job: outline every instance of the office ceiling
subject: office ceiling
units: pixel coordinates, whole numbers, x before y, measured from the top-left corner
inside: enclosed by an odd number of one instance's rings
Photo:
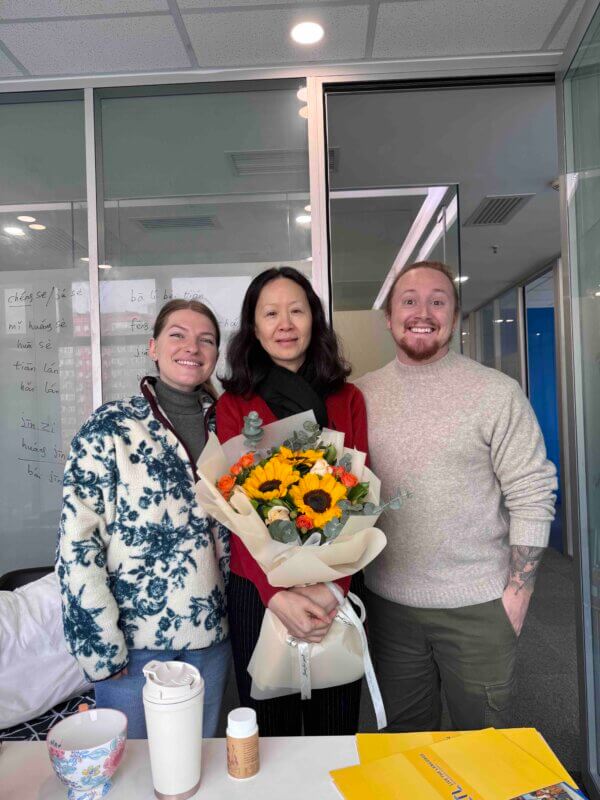
[[[261,3],[256,0],[4,0],[0,4],[0,82],[27,78],[193,71],[222,68],[249,68],[276,65],[329,65],[446,56],[549,53],[558,59],[584,5],[584,0],[368,0],[265,0]],[[318,44],[305,48],[292,42],[288,34],[293,24],[308,19],[322,23],[326,37]]]

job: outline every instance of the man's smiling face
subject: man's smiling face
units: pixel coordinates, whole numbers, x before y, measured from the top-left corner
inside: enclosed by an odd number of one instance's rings
[[[398,279],[394,288],[388,325],[396,345],[397,356],[400,362],[410,365],[431,363],[443,357],[448,351],[457,317],[454,298],[454,290],[449,278],[440,271],[426,267],[410,270]]]

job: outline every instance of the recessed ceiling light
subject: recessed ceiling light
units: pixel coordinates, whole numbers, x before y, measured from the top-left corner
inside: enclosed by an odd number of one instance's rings
[[[298,91],[296,95],[299,100],[305,103],[307,102],[307,87],[301,87]]]
[[[312,212],[311,211],[311,205],[309,204],[304,207],[304,210],[308,213]]]
[[[111,269],[112,267],[112,265],[106,264],[99,264],[98,267],[98,269]]]
[[[307,119],[308,117],[308,106],[306,105],[304,106],[303,106],[298,110],[298,114],[303,118]]]
[[[29,223],[31,223],[36,222],[36,218],[32,217],[33,216],[21,215],[23,216],[18,216],[17,219],[22,222]]]
[[[15,236],[24,236],[25,234],[22,228],[14,226],[4,226],[4,232],[10,235]]]
[[[463,283],[469,280],[469,276],[467,276],[461,275],[463,276],[458,276],[454,278],[454,282],[459,283]]]
[[[301,225],[305,225],[310,224],[311,220],[311,216],[308,214],[299,214],[295,219],[296,223]]]
[[[321,40],[324,34],[324,30],[320,24],[308,21],[299,24],[294,27],[291,32],[291,36],[297,43],[305,45],[314,44]]]
[[[38,223],[33,223],[28,226],[30,229],[39,231],[46,230],[46,226],[42,224]]]
[[[596,291],[598,292],[595,292],[595,296],[598,297],[600,297],[600,291]]]
[[[89,257],[82,257],[79,259],[83,262],[89,262]]]

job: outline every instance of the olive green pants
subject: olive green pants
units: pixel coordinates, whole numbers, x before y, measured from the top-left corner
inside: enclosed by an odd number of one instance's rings
[[[476,605],[453,609],[431,609],[413,608],[389,601],[367,590],[367,622],[372,656],[388,719],[388,732],[440,730],[441,720],[441,687],[444,692],[453,728],[457,730],[469,730],[487,727],[505,727],[509,725],[508,717],[513,683],[517,638],[500,599]]]

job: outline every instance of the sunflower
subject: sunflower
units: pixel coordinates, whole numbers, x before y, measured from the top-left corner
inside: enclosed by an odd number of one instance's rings
[[[299,473],[294,471],[291,465],[276,458],[272,458],[263,466],[256,466],[241,487],[249,497],[259,500],[266,501],[284,497],[288,492],[290,486],[300,479]]]
[[[342,511],[336,503],[346,497],[346,488],[330,474],[321,476],[309,473],[290,489],[290,495],[298,510],[312,520],[314,527],[322,527],[335,517],[341,517]]]
[[[310,449],[301,451],[292,451],[291,449],[281,446],[276,456],[280,461],[291,464],[293,466],[303,466],[312,467],[318,460],[322,459],[324,451],[322,450],[314,450]]]

